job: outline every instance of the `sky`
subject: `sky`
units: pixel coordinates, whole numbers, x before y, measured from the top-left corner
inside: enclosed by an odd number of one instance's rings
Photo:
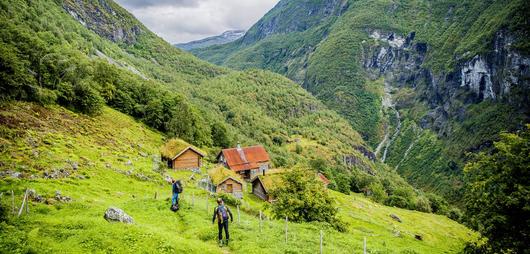
[[[247,30],[280,0],[157,0],[115,0],[130,12],[152,31],[170,43],[177,43],[186,42],[220,34],[227,30]]]

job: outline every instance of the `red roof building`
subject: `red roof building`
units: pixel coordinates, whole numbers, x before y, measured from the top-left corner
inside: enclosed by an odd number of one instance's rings
[[[257,175],[262,174],[269,169],[270,165],[270,158],[267,152],[264,147],[259,145],[255,146],[246,147],[242,147],[239,146],[235,148],[223,149],[217,157],[218,162],[223,164],[226,167],[238,173],[245,179],[250,179]]]

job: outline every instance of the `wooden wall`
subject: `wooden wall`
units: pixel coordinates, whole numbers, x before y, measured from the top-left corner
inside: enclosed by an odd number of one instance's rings
[[[263,200],[268,201],[268,196],[260,181],[257,180],[252,183],[252,191],[255,195]]]
[[[217,186],[216,191],[218,193],[229,193],[227,185],[230,184],[232,184],[232,192],[230,193],[238,192],[242,192],[242,184],[241,184],[237,182],[232,179],[227,179],[227,180]]]
[[[201,164],[201,156],[193,151],[193,150],[188,149],[187,151],[182,154],[177,158],[173,161],[173,169],[187,169],[200,168]]]

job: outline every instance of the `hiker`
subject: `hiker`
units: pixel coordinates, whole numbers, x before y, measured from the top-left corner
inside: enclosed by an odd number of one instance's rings
[[[178,180],[172,179],[172,206],[178,204],[179,194],[180,193],[182,192],[182,185],[180,181],[181,180]]]
[[[212,220],[212,224],[214,223],[216,218],[217,218],[218,222],[218,235],[219,245],[221,246],[223,245],[222,238],[222,231],[224,228],[226,239],[226,244],[227,246],[229,241],[228,220],[230,216],[231,222],[233,222],[233,216],[230,210],[227,206],[224,205],[224,201],[220,198],[218,198],[217,201],[218,206],[214,209],[214,212]]]

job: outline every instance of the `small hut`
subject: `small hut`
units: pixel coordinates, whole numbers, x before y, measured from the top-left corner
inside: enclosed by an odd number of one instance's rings
[[[270,196],[271,191],[279,185],[281,181],[281,175],[279,174],[268,174],[266,175],[259,175],[252,179],[251,184],[252,182],[252,193],[261,199],[265,201],[272,202],[273,200],[271,194]]]
[[[215,187],[215,193],[226,193],[234,195],[237,198],[242,198],[243,194],[243,182],[239,175],[233,171],[230,170],[222,166],[218,166],[208,171],[211,181]]]
[[[160,149],[162,160],[167,162],[168,167],[175,169],[199,169],[202,165],[202,159],[205,155],[205,153],[195,147],[180,139],[175,138],[170,140],[164,145]]]

